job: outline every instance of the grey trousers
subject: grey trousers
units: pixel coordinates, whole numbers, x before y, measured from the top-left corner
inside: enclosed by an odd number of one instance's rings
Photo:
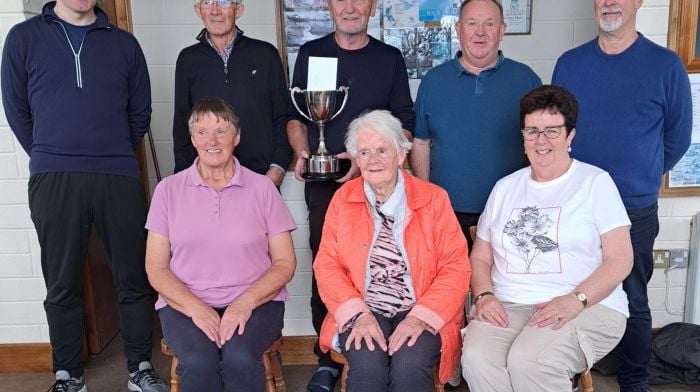
[[[554,330],[549,326],[540,328],[527,326],[528,321],[536,311],[536,306],[504,303],[509,321],[508,328],[502,328],[489,323],[473,320],[463,330],[462,374],[469,386],[470,392],[545,391],[571,391],[571,378],[603,357],[617,345],[625,331],[626,319],[621,313],[599,304],[583,310],[576,318],[568,322],[558,330]]]

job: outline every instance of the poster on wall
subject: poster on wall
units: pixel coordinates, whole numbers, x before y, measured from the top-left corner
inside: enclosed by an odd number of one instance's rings
[[[420,0],[419,11],[419,20],[422,22],[439,22],[446,16],[451,16],[458,17],[461,0]]]
[[[457,19],[461,0],[378,0],[375,16],[369,19],[368,34],[398,48],[403,54],[407,64],[409,79],[421,79],[429,69],[450,59],[460,49],[454,30],[454,24]],[[289,79],[292,79],[293,69],[300,46],[311,40],[320,38],[332,32],[335,28],[325,0],[279,0],[278,9],[282,10],[281,20],[284,24],[284,36],[283,41],[289,73]]]
[[[683,157],[668,173],[668,188],[681,188],[700,187],[700,74],[689,74],[689,78],[691,87],[692,107],[692,117],[693,127],[691,137],[691,144],[688,150]]]
[[[419,5],[417,0],[410,1],[402,0],[383,0],[381,10],[383,15],[384,27],[387,28],[396,28],[417,27],[422,26],[419,16]]]
[[[409,78],[414,79],[419,79],[426,75],[428,70],[435,66],[443,63],[451,58],[451,30],[449,27],[443,28],[438,27],[434,28],[418,27],[414,28],[394,29],[384,29],[384,42],[401,50],[405,60]]]
[[[377,0],[377,9],[374,17],[369,19],[368,34],[398,48],[404,55],[410,79],[421,79],[429,69],[451,59],[460,48],[454,27],[459,15],[461,0]],[[293,69],[299,47],[308,41],[322,37],[332,32],[335,28],[327,6],[327,0],[279,0],[278,9],[283,11],[280,19],[284,25],[284,45],[290,80],[293,74]],[[504,18],[507,24],[506,34],[530,34],[532,0],[503,0]]]
[[[530,34],[532,9],[532,0],[503,0],[502,3],[503,8],[504,20],[507,25],[506,34]]]
[[[669,171],[668,182],[668,186],[671,188],[700,187],[700,143],[695,143],[690,145],[689,149],[680,161]]]

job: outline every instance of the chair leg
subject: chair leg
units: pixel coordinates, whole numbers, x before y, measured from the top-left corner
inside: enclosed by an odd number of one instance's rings
[[[283,375],[282,371],[281,360],[281,356],[279,351],[274,351],[269,353],[268,352],[269,360],[271,365],[271,369],[274,381],[275,388],[275,392],[286,392],[286,386]]]
[[[265,352],[262,358],[264,367],[264,371],[265,383],[266,392],[275,392],[275,386],[273,378],[271,365],[269,356],[270,352]]]
[[[438,364],[433,367],[433,371],[434,389],[435,392],[445,392],[445,390],[444,385],[440,383],[439,374],[439,361]]]
[[[590,370],[591,369],[585,369],[581,374],[580,381],[582,386],[583,392],[594,392],[592,377]]]
[[[342,372],[341,375],[341,387],[340,392],[346,392],[346,383],[348,372],[349,367],[347,363],[346,362],[343,366]]]
[[[171,378],[170,383],[170,392],[178,392],[180,391],[179,384],[179,377],[176,371],[177,365],[178,367],[179,362],[178,358],[174,355],[171,364],[171,370],[170,374]]]

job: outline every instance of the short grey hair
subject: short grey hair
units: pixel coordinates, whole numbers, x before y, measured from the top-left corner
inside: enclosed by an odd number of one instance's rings
[[[220,98],[208,96],[202,98],[193,105],[188,122],[188,127],[190,135],[192,135],[195,124],[211,113],[217,120],[230,123],[234,128],[235,132],[240,134],[240,119],[234,108],[227,102]]]
[[[235,4],[239,4],[239,5],[243,3],[243,0],[233,0],[232,3]],[[199,5],[200,1],[201,0],[194,0],[195,5]]]
[[[395,117],[387,110],[374,110],[362,114],[351,122],[345,137],[345,146],[347,151],[352,157],[356,157],[357,153],[357,144],[360,130],[368,130],[377,134],[385,138],[395,149],[397,153],[403,151],[407,153],[411,150],[412,144],[405,135],[400,120]]]
[[[500,0],[492,0],[493,3],[498,7],[502,25],[504,23],[505,23],[503,6]],[[463,10],[467,4],[471,2],[473,0],[464,0],[461,4],[460,6],[459,19],[461,19]]]

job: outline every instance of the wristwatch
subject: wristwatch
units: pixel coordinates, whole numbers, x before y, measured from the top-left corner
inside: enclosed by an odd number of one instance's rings
[[[585,293],[577,291],[571,293],[575,298],[583,304],[584,308],[588,307],[587,306],[587,297]]]

